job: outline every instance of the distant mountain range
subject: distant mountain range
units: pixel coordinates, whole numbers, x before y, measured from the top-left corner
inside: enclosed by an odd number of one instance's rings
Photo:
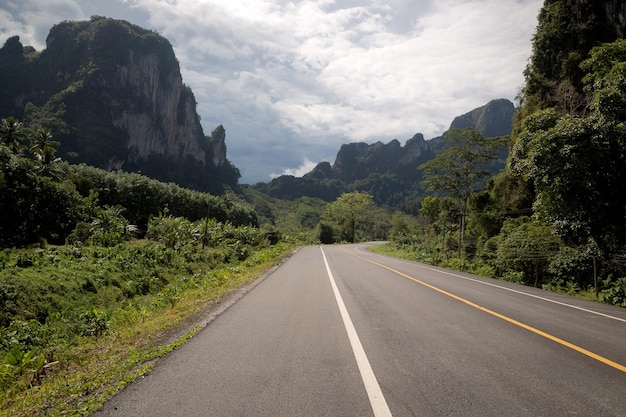
[[[426,141],[422,134],[417,134],[412,138],[407,140],[403,147],[397,138],[387,143],[377,142],[372,144],[362,143],[343,144],[338,152],[334,163],[321,162],[310,172],[301,177],[285,175],[275,178],[271,182],[254,184],[254,188],[275,198],[293,200],[304,196],[320,198],[326,201],[332,201],[345,192],[358,191],[370,193],[378,204],[395,207],[415,204],[417,198],[424,195],[424,190],[420,186],[421,174],[417,167],[431,159],[446,146],[445,135]],[[487,138],[510,135],[515,109],[513,103],[505,99],[497,99],[454,119],[449,128],[474,129]],[[494,174],[502,170],[509,148],[503,148],[500,153],[500,157],[490,168]]]
[[[197,114],[195,98],[190,88],[183,84],[179,65],[170,43],[158,34],[123,21],[95,16],[88,21],[62,22],[51,28],[43,52],[21,44],[18,36],[9,37],[0,51],[0,118],[15,116],[32,130],[41,127],[49,128],[60,145],[57,155],[73,163],[83,163],[105,169],[139,172],[156,179],[216,194],[238,187],[239,171],[226,157],[225,129],[219,125],[210,135],[205,136]],[[421,194],[419,165],[434,157],[445,145],[445,139],[441,137],[426,141],[421,134],[417,134],[402,146],[399,141],[345,144],[339,150],[334,163],[322,162],[303,177],[281,176],[268,183],[255,184],[254,188],[276,198],[292,200],[305,195],[331,201],[343,193],[355,190],[371,193],[379,204],[394,206],[409,204]],[[453,119],[450,128],[474,128],[489,138],[509,134],[515,109],[511,101],[500,99]],[[503,159],[493,167],[494,172],[502,168],[505,153]]]
[[[226,159],[225,130],[219,125],[210,136],[205,136],[197,114],[195,98],[190,88],[183,84],[179,66],[171,44],[158,34],[123,21],[94,16],[89,21],[63,22],[54,26],[47,37],[45,50],[39,52],[20,43],[19,36],[9,38],[0,51],[0,118],[14,116],[31,128],[46,127],[52,130],[54,140],[60,142],[59,156],[71,162],[81,162],[101,168],[140,172],[153,178],[219,194],[224,188],[237,186],[240,172]]]

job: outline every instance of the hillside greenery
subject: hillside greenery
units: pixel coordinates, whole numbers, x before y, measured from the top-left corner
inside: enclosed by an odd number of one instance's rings
[[[141,57],[154,57],[152,70],[155,75],[154,83],[162,90],[175,87],[181,80],[179,64],[169,41],[155,32],[124,21],[94,15],[89,21],[64,21],[52,27],[46,40],[46,47],[42,52],[21,44],[19,36],[11,36],[0,49],[0,118],[15,117],[23,121],[29,134],[34,134],[40,128],[48,129],[58,143],[57,150],[60,157],[74,164],[82,163],[105,169],[114,169],[121,165],[129,172],[140,172],[152,178],[215,194],[236,188],[240,177],[239,170],[225,158],[222,126],[218,127],[211,135],[203,135],[199,117],[195,108],[196,101],[191,89],[183,83],[168,106],[176,106],[176,120],[179,136],[196,143],[207,157],[203,162],[179,150],[167,152],[151,148],[149,153],[141,156],[136,145],[131,146],[131,133],[119,124],[127,117],[143,115],[146,123],[145,129],[162,133],[161,142],[166,140],[162,113],[157,112],[159,103],[150,102],[156,98],[146,96],[146,90],[122,83],[120,71],[134,72],[133,63]],[[212,162],[212,156],[224,150],[224,159],[217,164]]]
[[[27,106],[24,124],[10,116],[0,122],[0,340],[0,416],[84,415],[150,368],[152,361],[193,335],[167,337],[168,333],[205,311],[221,296],[248,283],[297,245],[389,240],[373,250],[423,262],[626,307],[626,195],[622,192],[626,179],[626,43],[603,17],[602,3],[549,0],[542,9],[507,152],[498,151],[502,138],[487,138],[476,130],[453,130],[409,165],[391,171],[403,149],[398,142],[342,146],[339,166],[322,163],[303,178],[280,177],[270,183],[244,187],[216,196],[157,181],[137,173],[109,172],[83,164],[72,164],[58,158],[58,135],[64,135],[63,106]],[[12,39],[1,50],[14,60],[0,60],[0,67],[20,78],[20,68],[40,58],[40,54]],[[157,42],[159,38],[148,32],[142,42]],[[424,141],[416,136],[404,148]],[[61,25],[54,36],[73,27]],[[361,172],[364,166],[378,166],[377,170]]]
[[[626,202],[622,187],[626,180],[626,88],[626,43],[619,34],[623,32],[623,24],[606,15],[606,2],[593,2],[545,1],[533,41],[533,55],[525,73],[526,83],[522,91],[511,138],[511,149],[506,169],[490,179],[486,188],[472,193],[469,199],[469,210],[464,210],[455,194],[440,183],[446,172],[441,173],[431,188],[440,190],[440,194],[422,200],[418,218],[401,215],[394,218],[390,246],[380,249],[422,261],[545,288],[584,296],[620,306],[626,306],[626,220]],[[446,173],[454,174],[453,166]]]
[[[73,165],[56,158],[57,145],[50,130],[39,128],[33,135],[15,118],[5,118],[0,126],[0,246],[0,416],[86,414],[129,381],[149,368],[151,360],[174,348],[179,339],[158,342],[159,335],[174,329],[192,315],[211,306],[212,301],[254,279],[263,269],[274,265],[294,244],[282,242],[276,228],[260,227],[255,209],[233,194],[216,196],[157,181],[138,174],[105,171],[85,165]],[[98,361],[110,363],[110,367],[102,368]]]

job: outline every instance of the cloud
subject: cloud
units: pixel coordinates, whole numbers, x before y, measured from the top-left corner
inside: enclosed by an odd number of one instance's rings
[[[206,91],[206,99],[222,103],[223,121],[239,143],[229,142],[230,156],[236,165],[244,149],[276,159],[256,162],[256,172],[277,172],[284,159],[289,159],[295,168],[300,166],[299,148],[315,143],[318,151],[306,156],[313,159],[346,142],[409,138],[419,131],[432,138],[445,130],[454,117],[501,96],[512,100],[523,82],[522,73],[530,53],[530,40],[541,1],[492,0],[420,2],[396,0],[392,2],[320,1],[281,2],[267,1],[199,1],[190,4],[182,1],[136,0],[136,4],[151,12],[151,23],[174,40],[186,80]],[[205,85],[185,68],[191,61],[215,64],[206,69],[220,78],[219,84]],[[241,168],[246,181],[251,167]],[[282,140],[290,143],[283,155]],[[268,145],[274,152],[260,151]],[[183,43],[176,40],[182,35],[187,39]]]
[[[312,161],[307,158],[303,158],[302,162],[300,166],[296,168],[286,168],[279,174],[274,173],[270,174],[270,178],[274,178],[283,175],[289,175],[297,177],[301,177],[306,174],[310,172],[318,163]]]
[[[52,25],[58,22],[52,19],[64,20],[82,18],[83,16],[80,6],[73,0],[52,0],[44,2],[39,2],[32,0],[13,1],[9,0],[0,10],[0,36],[7,38],[18,34],[23,44],[30,45],[38,49],[45,47],[45,39]]]
[[[455,116],[465,113],[495,98],[514,98],[523,83],[523,71],[531,51],[531,39],[542,0],[212,0],[114,0],[103,2],[80,0],[25,1],[24,6],[14,0],[0,12],[0,34],[19,32],[24,43],[41,46],[49,27],[61,20],[85,18],[93,14],[122,18],[161,33],[172,43],[180,63],[184,81],[194,90],[204,129],[207,133],[220,123],[227,129],[228,158],[243,172],[242,182],[266,181],[275,172],[298,172],[306,161],[321,161],[336,154],[341,144],[353,141],[407,139],[419,132],[430,138],[442,133]]]

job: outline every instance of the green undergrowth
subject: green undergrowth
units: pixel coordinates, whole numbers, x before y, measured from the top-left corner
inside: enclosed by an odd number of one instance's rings
[[[450,269],[515,283],[524,284],[523,273],[512,271],[501,274],[496,273],[497,268],[484,262],[462,260],[457,257],[443,257],[440,253],[414,249],[392,243],[377,245],[369,248],[372,252]],[[592,301],[596,301],[626,308],[626,278],[615,278],[610,276],[599,281],[599,293],[597,298],[593,287],[582,288],[572,281],[561,279],[556,279],[541,285],[544,290],[565,294]]]
[[[4,358],[0,368],[0,416],[78,416],[91,414],[108,398],[151,368],[155,359],[168,353],[194,335],[197,330],[193,323],[222,296],[254,280],[294,248],[288,243],[247,242],[241,237],[222,246],[183,245],[169,245],[149,240],[133,241],[111,247],[89,246],[51,246],[36,249],[4,251],[0,253],[0,359]],[[188,329],[184,335],[171,338],[173,330]]]

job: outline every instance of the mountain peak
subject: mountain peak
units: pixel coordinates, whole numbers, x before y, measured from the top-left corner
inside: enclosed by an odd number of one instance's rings
[[[403,147],[396,138],[387,143],[379,141],[369,144],[360,142],[344,144],[340,147],[334,163],[322,162],[302,178],[282,176],[273,179],[269,184],[259,183],[254,187],[276,198],[293,199],[304,196],[321,198],[331,202],[344,192],[359,191],[370,193],[378,204],[396,206],[416,201],[423,192],[419,185],[421,177],[417,166],[433,158],[444,146],[444,138],[441,137],[426,141],[420,132],[406,142]],[[504,99],[497,99],[454,119],[450,128],[475,129],[488,138],[510,134],[515,109],[513,103]]]
[[[139,171],[154,178],[205,191],[220,192],[222,186],[235,187],[240,173],[226,160],[225,131],[220,125],[210,137],[205,137],[197,112],[194,94],[183,82],[178,61],[169,41],[155,32],[123,21],[94,15],[89,21],[65,21],[53,26],[46,40],[46,49],[39,53],[32,53],[31,49],[22,47],[18,37],[9,38],[0,52],[0,56],[19,54],[23,59],[0,60],[0,82],[10,88],[0,89],[0,117],[14,116],[33,129],[40,127],[49,128],[60,145],[59,156],[72,162],[83,162],[97,167]]]
[[[474,129],[482,135],[486,137],[493,137],[502,136],[510,134],[512,127],[513,116],[515,112],[515,107],[512,102],[506,99],[495,99],[482,106],[455,118],[450,125],[450,129]]]

